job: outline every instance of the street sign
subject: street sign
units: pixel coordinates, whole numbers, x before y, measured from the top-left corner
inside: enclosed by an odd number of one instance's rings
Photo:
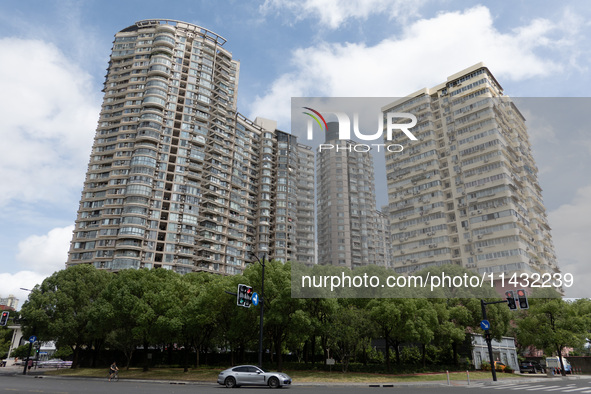
[[[252,296],[252,304],[255,306],[257,306],[259,302],[259,297],[257,292],[254,292]]]
[[[30,336],[29,341],[31,343],[33,343],[37,341],[37,337],[33,335],[34,336]]]
[[[329,359],[326,359],[326,365],[335,365],[335,359],[331,358],[327,358]]]
[[[490,328],[490,322],[487,320],[482,320],[480,323],[480,327],[484,330],[489,330]]]

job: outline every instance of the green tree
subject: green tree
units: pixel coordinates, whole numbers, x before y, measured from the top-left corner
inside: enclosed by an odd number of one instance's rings
[[[351,303],[340,308],[337,313],[333,314],[330,319],[329,345],[333,352],[341,361],[342,371],[347,372],[350,362],[358,353],[367,348],[376,332],[375,327],[370,318],[367,310],[358,308]]]
[[[375,299],[369,302],[368,306],[369,314],[377,326],[380,334],[384,338],[386,347],[385,352],[385,358],[387,370],[391,372],[390,353],[389,348],[394,348],[397,364],[400,365],[400,344],[417,338],[416,331],[414,326],[416,313],[416,300],[407,298],[398,298],[396,299]]]
[[[138,344],[142,344],[144,349],[144,359],[143,368],[146,372],[149,368],[148,350],[150,345],[162,341],[174,341],[182,326],[180,302],[174,289],[180,279],[180,275],[174,272],[162,269],[149,270],[145,269],[138,270],[122,270],[111,282],[105,291],[104,296],[110,307],[105,306],[104,315],[109,317],[116,325],[112,327],[114,332],[109,338],[110,343],[120,348],[127,357],[127,368],[133,353]]]
[[[4,326],[0,328],[0,359],[6,358],[8,356],[8,352],[10,348],[11,341],[13,333],[13,330],[10,329]]]
[[[269,337],[275,352],[276,361],[278,370],[282,370],[283,366],[283,356],[284,346],[289,335],[292,329],[297,330],[309,323],[309,318],[303,310],[305,303],[303,299],[296,298],[292,298],[291,293],[291,262],[284,263],[273,260],[266,262],[265,275],[265,289],[264,296],[265,320],[264,322],[265,332]],[[261,283],[261,268],[259,264],[256,264],[246,270],[244,275],[249,285]]]
[[[12,350],[11,354],[10,356],[14,358],[26,359],[26,357],[31,356],[33,355],[33,351],[30,346],[28,342],[27,344],[22,345]]]
[[[196,356],[195,365],[200,366],[200,353],[206,350],[217,326],[220,313],[219,302],[220,297],[228,297],[227,302],[231,297],[223,292],[220,286],[222,277],[203,272],[189,274],[182,276],[182,287],[179,296],[181,308],[180,314],[182,326],[180,336],[185,345],[185,352],[184,369],[188,372],[188,361],[187,357],[190,346],[196,350]]]
[[[24,321],[24,330],[25,336],[35,334],[42,340],[55,340],[58,347],[63,346],[68,346],[72,348],[73,356],[72,368],[77,368],[79,360],[80,348],[93,342],[93,329],[90,323],[95,301],[98,300],[103,290],[108,284],[112,276],[109,272],[95,269],[92,265],[75,265],[64,270],[58,271],[43,281],[41,285],[35,287],[22,307],[21,314]]]
[[[547,295],[542,292],[534,292],[529,301],[530,309],[522,312],[522,317],[517,322],[516,332],[518,341],[525,346],[533,346],[539,349],[544,349],[546,354],[555,353],[561,357],[564,347],[581,347],[586,341],[589,328],[589,316],[582,313],[581,305],[565,301],[560,298],[532,298],[541,295]],[[562,374],[566,374],[560,357]]]

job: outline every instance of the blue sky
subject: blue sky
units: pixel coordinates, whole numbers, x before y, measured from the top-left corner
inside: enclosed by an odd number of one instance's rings
[[[238,104],[240,112],[253,119],[257,116],[278,120],[280,129],[290,130],[290,100],[291,96],[397,97],[443,82],[447,76],[483,60],[511,97],[580,97],[572,100],[524,102],[548,212],[562,271],[575,274],[575,286],[566,293],[574,297],[590,296],[583,283],[591,278],[589,236],[591,232],[591,179],[585,169],[591,168],[591,132],[583,121],[591,101],[584,99],[591,87],[591,3],[584,1],[500,1],[479,3],[474,1],[328,0],[208,1],[33,1],[0,3],[0,87],[0,135],[3,142],[0,160],[0,220],[3,225],[0,231],[0,296],[15,295],[26,298],[20,287],[30,288],[64,265],[102,98],[102,86],[114,33],[139,20],[152,18],[181,20],[206,27],[229,40],[225,45],[241,63]],[[378,191],[378,206],[386,202],[386,196]]]

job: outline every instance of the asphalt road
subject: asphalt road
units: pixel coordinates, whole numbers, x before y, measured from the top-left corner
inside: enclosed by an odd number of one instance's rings
[[[84,379],[24,376],[20,375],[15,376],[3,375],[0,381],[0,393],[15,393],[19,394],[32,393],[63,394],[176,394],[193,393],[205,394],[242,393],[250,394],[267,393],[274,390],[266,387],[244,387],[236,389],[230,389],[214,384],[177,384],[153,382],[141,382],[123,379],[117,382],[109,382],[105,379]],[[322,392],[324,394],[384,393],[395,392],[409,394],[418,393],[449,394],[461,392],[466,394],[475,393],[511,392],[522,393],[591,393],[591,377],[586,376],[579,379],[537,379],[510,383],[506,382],[474,382],[468,387],[464,381],[461,385],[447,386],[443,383],[411,385],[393,385],[393,387],[371,387],[367,384],[360,384],[343,386],[321,385],[297,385],[279,390],[293,394]]]

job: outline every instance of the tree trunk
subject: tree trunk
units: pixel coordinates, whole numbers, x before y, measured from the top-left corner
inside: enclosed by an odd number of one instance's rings
[[[558,345],[557,346],[557,352],[559,360],[560,365],[561,373],[562,376],[566,376],[566,372],[564,366],[562,356],[562,347]]]
[[[396,362],[399,366],[400,364],[400,356],[399,341],[395,341],[393,345],[394,345],[394,347],[396,358]]]
[[[77,344],[76,346],[72,346],[73,354],[73,359],[71,367],[71,369],[75,369],[78,367],[79,357],[79,347]]]
[[[144,355],[143,372],[145,372],[149,371],[149,367],[148,350],[148,342],[145,338],[143,342],[144,351]]]
[[[422,360],[423,368],[427,367],[426,366],[426,348],[425,344],[422,344]]]
[[[196,367],[197,369],[200,365],[200,350],[201,346],[199,345],[200,346],[196,346],[196,355],[195,359],[196,363]]]
[[[126,370],[129,370],[131,360],[133,355],[134,349],[132,348],[131,347],[130,351],[125,351],[124,354],[126,357]]]
[[[312,366],[314,366],[316,361],[315,359],[316,343],[316,335],[314,335],[312,336],[311,349],[311,360]]]
[[[188,372],[189,368],[188,367],[188,359],[189,345],[185,343],[184,350],[184,361],[183,359],[184,367],[184,371],[185,373]]]
[[[391,365],[389,349],[390,347],[389,336],[387,332],[386,331],[384,336],[385,344],[385,357],[386,363],[387,373],[391,373]]]
[[[167,354],[168,364],[170,367],[173,363],[173,344],[168,344],[167,349]]]
[[[282,361],[283,363],[282,354],[282,343],[281,336],[280,334],[275,336],[275,349],[277,360],[277,368],[280,373],[282,370]]]

